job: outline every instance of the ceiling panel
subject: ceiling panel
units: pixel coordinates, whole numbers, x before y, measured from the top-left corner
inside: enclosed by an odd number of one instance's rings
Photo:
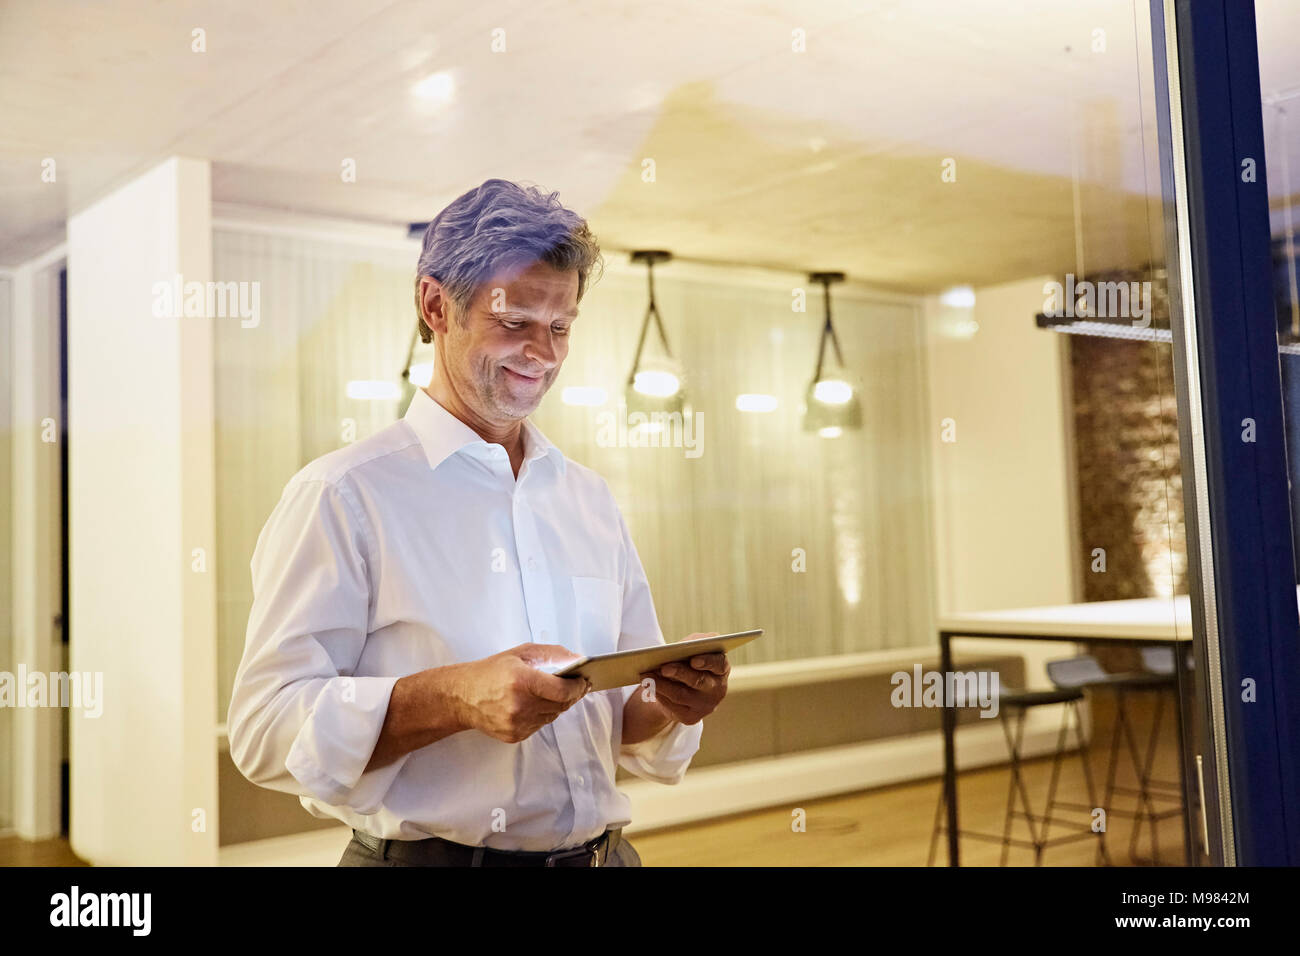
[[[15,264],[59,241],[67,216],[171,153],[212,158],[215,200],[395,224],[427,219],[453,197],[491,175],[537,182],[589,217],[608,247],[665,246],[688,258],[799,269],[838,269],[888,288],[926,292],[958,282],[985,283],[1051,271],[1126,263],[1152,254],[1153,232],[1144,193],[1156,187],[1149,78],[1144,2],[1035,0],[1011,5],[993,0],[632,2],[249,2],[215,3],[51,0],[0,4],[0,263]],[[1300,3],[1259,0],[1265,89],[1300,89]],[[446,103],[420,99],[411,90],[422,78],[445,70],[454,88]],[[1073,181],[1080,180],[1082,246],[1076,243]],[[1270,112],[1267,135],[1300,143]],[[957,183],[939,179],[943,159],[957,159]],[[57,182],[41,182],[41,161],[57,160]],[[343,160],[356,162],[357,182],[341,181]],[[205,30],[206,53],[191,51],[193,30]],[[806,33],[806,52],[791,51],[796,29]],[[647,157],[655,161],[655,183],[640,177]],[[1272,191],[1286,193],[1282,175],[1269,170]],[[1104,30],[1105,51],[1091,49],[1095,30]],[[497,30],[504,31],[505,51],[491,49]]]

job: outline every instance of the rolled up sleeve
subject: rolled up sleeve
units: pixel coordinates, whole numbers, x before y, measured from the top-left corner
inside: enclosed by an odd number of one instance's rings
[[[620,744],[618,764],[626,770],[645,779],[667,784],[677,784],[682,780],[694,755],[698,751],[703,729],[703,720],[689,726],[673,721],[656,735],[635,744]],[[619,644],[619,650],[647,647],[665,643],[658,621],[646,574],[621,512],[619,518],[623,540],[624,568],[622,622]],[[624,708],[633,694],[641,692],[641,685],[632,685],[621,689]]]
[[[396,677],[358,677],[353,675],[367,637],[371,590],[367,555],[375,553],[373,535],[347,489],[322,479],[293,479],[260,534],[251,563],[254,596],[242,660],[236,676],[228,717],[229,752],[237,768],[251,781],[266,788],[298,794],[366,814],[375,812],[409,755],[376,769],[365,770],[380,735]]]

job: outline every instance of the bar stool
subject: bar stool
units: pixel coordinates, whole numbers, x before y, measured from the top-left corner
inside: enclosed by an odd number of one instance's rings
[[[1158,822],[1167,817],[1183,813],[1180,783],[1154,779],[1152,773],[1165,697],[1164,692],[1175,685],[1173,652],[1166,648],[1146,648],[1143,652],[1144,663],[1150,670],[1116,673],[1106,672],[1094,656],[1087,654],[1046,663],[1047,672],[1054,685],[1062,689],[1112,690],[1116,695],[1116,721],[1112,731],[1103,804],[1108,816],[1132,817],[1135,821],[1129,844],[1129,856],[1137,863],[1136,847],[1143,820],[1151,827],[1153,861],[1158,865]],[[1127,711],[1128,694],[1139,692],[1157,692],[1156,705],[1145,757],[1141,759]],[[1115,784],[1121,739],[1125,742],[1138,787],[1126,787]],[[1111,807],[1112,797],[1118,793],[1137,796],[1133,811]],[[1154,800],[1177,800],[1178,806],[1168,810],[1156,811]]]
[[[1099,836],[1099,852],[1108,859],[1103,832],[1095,835],[1090,824],[1078,824],[1080,832],[1053,839],[1048,839],[1053,809],[1069,809],[1068,805],[1055,799],[1062,758],[1066,750],[1070,714],[1074,716],[1075,735],[1090,801],[1096,798],[1086,747],[1082,739],[1082,726],[1079,703],[1084,697],[1082,689],[1054,688],[1038,691],[1002,689],[999,695],[999,716],[1010,758],[1010,775],[1007,806],[1002,836],[959,828],[959,836],[1002,843],[1001,866],[1006,866],[1010,847],[1014,845],[1035,849],[1035,866],[1041,865],[1043,853],[1047,847],[1094,836]],[[1064,703],[1061,726],[1053,758],[1053,765],[1044,815],[1038,818],[1032,811],[1025,782],[1021,773],[1021,755],[1025,718],[1030,708]],[[940,834],[946,831],[943,815],[946,806],[944,790],[941,786],[933,828],[927,866],[933,865]],[[1014,817],[1026,818],[1030,834],[1029,842],[1010,837]],[[1016,712],[1016,729],[1013,741],[1007,718],[1008,710]],[[1024,811],[1015,809],[1015,799],[1018,794]],[[1035,827],[1036,822],[1042,824],[1041,834]]]

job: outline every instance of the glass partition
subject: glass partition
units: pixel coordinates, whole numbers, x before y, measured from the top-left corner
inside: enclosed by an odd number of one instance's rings
[[[1193,862],[1176,667],[1189,650],[1188,567],[1165,234],[1172,198],[1162,193],[1149,5],[1133,0],[1029,4],[937,0],[840,11],[816,7],[774,30],[758,16],[728,23],[727,68],[709,71],[649,56],[636,60],[644,90],[662,90],[635,111],[636,143],[592,155],[607,186],[593,190],[586,175],[543,184],[574,196],[604,246],[608,269],[583,300],[564,370],[532,419],[569,457],[601,473],[615,493],[647,571],[665,638],[762,626],[766,636],[735,655],[736,690],[706,732],[699,763],[787,757],[844,746],[845,776],[916,787],[898,826],[905,848],[873,829],[861,862],[924,863],[939,823],[959,822],[962,862],[1058,864]],[[416,346],[411,288],[419,245],[396,228],[386,241],[323,239],[306,228],[272,236],[230,220],[214,236],[216,279],[261,281],[263,316],[257,328],[219,327],[216,374],[220,621],[219,719],[224,719],[251,599],[247,566],[257,534],[288,478],[311,459],[375,432],[402,415],[413,380],[437,372],[429,349]],[[665,245],[673,255],[654,266],[654,296],[668,342],[650,330],[648,351],[670,344],[686,400],[676,418],[640,416],[630,378],[649,303],[649,268],[632,254]],[[1064,803],[1059,843],[1017,822],[1013,841],[1003,840],[1007,742],[990,709],[1023,726],[1015,763],[1035,815],[1051,796]],[[924,692],[960,672],[993,685],[982,707]],[[495,166],[410,217],[428,219],[456,194],[490,176],[533,178],[526,162]],[[1071,738],[1057,751],[1062,721],[1092,743],[1085,763]],[[957,822],[936,802],[974,794]],[[574,83],[591,80],[569,59]]]
[[[1292,515],[1300,514],[1300,481],[1300,441],[1295,432],[1300,423],[1300,287],[1297,247],[1300,224],[1300,62],[1294,53],[1300,37],[1300,10],[1289,4],[1270,2],[1256,4],[1257,30],[1269,200],[1273,270],[1273,298],[1276,308],[1278,351],[1282,379],[1288,467],[1292,480]],[[1293,527],[1293,535],[1300,553],[1300,538]]]

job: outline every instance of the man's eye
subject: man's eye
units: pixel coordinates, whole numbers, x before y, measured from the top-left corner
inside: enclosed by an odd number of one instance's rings
[[[518,330],[524,327],[524,322],[514,322],[502,319],[501,322],[502,326],[510,330]]]
[[[553,326],[552,329],[553,332],[560,335],[569,335],[569,328],[566,326]]]

